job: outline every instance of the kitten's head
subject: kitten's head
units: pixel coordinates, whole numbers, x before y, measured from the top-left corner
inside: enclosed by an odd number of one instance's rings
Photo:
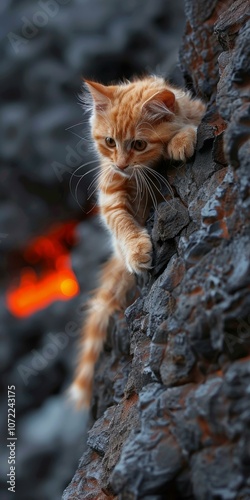
[[[105,164],[109,163],[115,170],[126,176],[131,175],[133,169],[137,166],[152,166],[164,155],[166,144],[173,134],[173,123],[178,106],[176,102],[174,93],[166,87],[164,80],[160,78],[149,77],[144,79],[117,85],[105,86],[95,82],[85,81],[85,85],[90,93],[91,125],[92,133],[97,149]]]

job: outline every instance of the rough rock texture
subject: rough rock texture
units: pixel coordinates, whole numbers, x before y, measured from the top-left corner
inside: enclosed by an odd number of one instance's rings
[[[148,225],[154,245],[154,269],[140,290],[140,295],[126,311],[127,329],[122,318],[117,317],[97,368],[92,413],[96,420],[89,433],[88,446],[75,476],[63,495],[63,500],[97,499],[198,500],[246,500],[250,498],[250,260],[250,200],[249,196],[250,164],[249,43],[250,29],[248,1],[186,0],[186,30],[180,56],[182,69],[188,86],[208,102],[208,111],[199,129],[197,150],[194,158],[185,165],[167,165],[168,178],[176,196],[161,204]]]

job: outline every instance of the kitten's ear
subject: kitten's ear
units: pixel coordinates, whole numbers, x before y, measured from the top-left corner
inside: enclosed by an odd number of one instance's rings
[[[113,93],[112,87],[105,86],[99,83],[91,81],[84,79],[84,82],[85,86],[89,91],[92,97],[96,111],[105,111],[109,103]]]
[[[170,118],[170,116],[173,116],[175,109],[175,97],[174,93],[169,90],[165,89],[158,92],[152,96],[144,103],[143,108],[147,113],[148,117],[155,121]]]

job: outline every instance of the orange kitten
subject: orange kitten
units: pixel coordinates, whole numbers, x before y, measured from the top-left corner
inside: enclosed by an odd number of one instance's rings
[[[190,94],[167,83],[161,77],[147,77],[118,85],[105,86],[95,82],[85,81],[90,99],[87,103],[91,111],[90,119],[92,135],[100,160],[101,171],[99,179],[99,202],[102,219],[110,230],[113,242],[113,255],[103,269],[99,288],[90,302],[88,316],[84,326],[84,336],[75,380],[71,388],[71,393],[78,403],[86,406],[90,405],[95,364],[103,347],[110,318],[114,312],[125,308],[127,292],[135,285],[135,274],[140,274],[151,268],[152,252],[152,242],[144,226],[150,206],[149,200],[154,188],[154,183],[150,184],[150,175],[157,177],[156,164],[162,158],[184,161],[193,155],[196,143],[197,127],[205,111],[205,105],[198,99],[192,99]]]

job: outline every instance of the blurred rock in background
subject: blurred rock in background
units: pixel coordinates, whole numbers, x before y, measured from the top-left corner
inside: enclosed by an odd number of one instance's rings
[[[0,422],[1,432],[5,437],[7,429],[7,385],[16,385],[17,439],[17,500],[58,500],[73,475],[85,444],[86,415],[74,412],[66,401],[65,391],[71,379],[77,352],[76,343],[84,312],[83,306],[91,289],[95,286],[97,269],[109,254],[109,242],[96,216],[88,214],[90,207],[87,188],[93,178],[82,174],[97,165],[88,149],[89,144],[86,119],[78,102],[82,76],[107,82],[150,72],[170,77],[177,83],[181,81],[181,74],[176,68],[178,52],[184,21],[181,0],[174,2],[142,0],[38,0],[1,0],[0,92],[1,96],[0,121],[1,136],[0,197],[0,346],[1,385]],[[4,441],[0,478],[1,498],[9,498],[6,484],[8,468],[6,444]],[[64,273],[61,283],[57,284],[60,272]],[[117,380],[117,395],[122,390]],[[62,301],[57,298],[64,293]]]

